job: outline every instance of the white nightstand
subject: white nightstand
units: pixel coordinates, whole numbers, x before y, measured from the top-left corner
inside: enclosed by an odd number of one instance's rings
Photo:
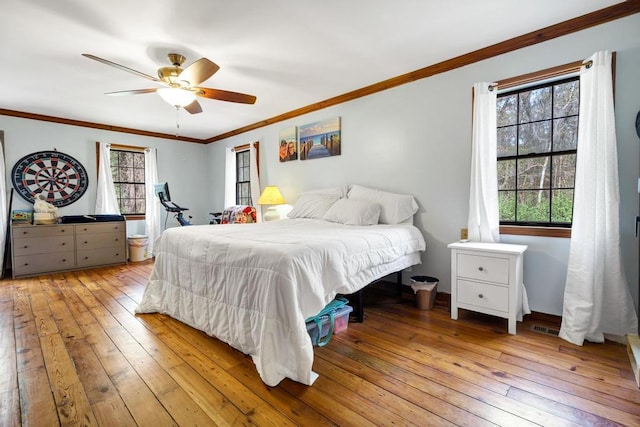
[[[523,255],[527,248],[527,245],[519,245],[496,243],[464,242],[457,242],[447,245],[451,250],[451,319],[458,319],[458,307],[508,319],[508,334],[516,334],[516,319],[522,322],[523,280]]]

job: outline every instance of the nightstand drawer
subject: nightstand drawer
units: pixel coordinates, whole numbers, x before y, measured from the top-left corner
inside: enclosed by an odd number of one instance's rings
[[[508,285],[509,281],[509,259],[489,256],[474,255],[463,253],[458,253],[457,258],[457,276],[472,279]]]
[[[493,310],[500,311],[505,313],[509,313],[509,288],[503,286],[467,281],[460,279],[457,282],[458,290],[458,303]]]

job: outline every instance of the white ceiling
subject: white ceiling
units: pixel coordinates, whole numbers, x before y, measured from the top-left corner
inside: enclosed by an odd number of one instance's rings
[[[618,0],[330,0],[312,2],[307,0],[135,0],[86,1],[80,0],[3,0],[0,15],[0,51],[4,59],[0,69],[0,108],[175,135],[177,116],[182,136],[205,139],[484,47],[615,4]],[[155,77],[157,68],[169,65],[165,55],[171,51],[187,56],[185,66],[204,56],[219,65],[221,69],[201,86],[257,95],[257,103],[249,106],[200,98],[203,114],[191,115],[182,110],[178,112],[155,94],[121,97],[105,96],[104,92],[154,87],[155,83],[83,57],[81,53],[90,53]]]

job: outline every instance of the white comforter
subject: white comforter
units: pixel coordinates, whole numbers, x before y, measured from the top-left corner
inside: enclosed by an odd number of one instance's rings
[[[289,219],[265,223],[192,226],[167,229],[155,243],[155,265],[141,302],[135,311],[139,313],[161,312],[214,336],[252,357],[262,380],[273,387],[286,377],[310,386],[316,376],[312,373],[313,347],[305,326],[305,319],[316,314],[339,293],[348,294],[355,292],[374,280],[421,262],[419,253],[425,249],[425,242],[419,230],[411,225],[350,226],[313,219]]]

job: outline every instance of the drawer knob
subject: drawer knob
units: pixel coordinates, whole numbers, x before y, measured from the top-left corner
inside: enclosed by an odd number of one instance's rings
[[[66,262],[66,259],[62,259],[62,262]]]
[[[84,244],[87,244],[89,242],[85,241],[84,240]]]
[[[24,247],[25,249],[28,248],[28,245],[25,245]]]
[[[478,296],[481,300],[483,298],[483,294],[479,294]]]
[[[61,245],[64,246],[67,244],[63,242]]]
[[[65,232],[65,229],[63,229],[59,230],[63,233]]]
[[[479,267],[478,270],[480,271],[484,271],[484,268],[483,267]]]

